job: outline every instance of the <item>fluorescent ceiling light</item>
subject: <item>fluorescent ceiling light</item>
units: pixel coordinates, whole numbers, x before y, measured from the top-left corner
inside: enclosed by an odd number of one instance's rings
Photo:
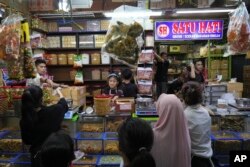
[[[232,12],[236,9],[205,9],[195,10],[189,9],[191,10],[179,10],[175,12],[178,14],[188,14],[203,13],[227,13]]]
[[[145,17],[156,16],[160,16],[162,15],[162,11],[134,11],[136,12],[128,11],[127,12],[125,11],[123,12],[108,12],[104,13],[105,17],[121,18],[125,18],[134,17],[138,18],[139,17]]]

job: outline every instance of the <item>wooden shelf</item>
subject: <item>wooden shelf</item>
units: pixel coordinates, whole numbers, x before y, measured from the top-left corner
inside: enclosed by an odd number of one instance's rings
[[[32,31],[35,31],[41,33],[46,34],[47,32],[41,29],[37,28],[31,28]]]
[[[73,65],[47,65],[47,67],[57,67],[55,68],[59,67],[63,67],[61,68],[65,67],[69,67],[73,68]]]
[[[105,80],[84,80],[84,82],[108,82]]]
[[[74,31],[64,32],[60,32],[56,31],[58,32],[47,32],[47,35],[61,35],[59,36],[66,35],[76,35],[77,34],[82,35],[97,34],[105,34],[108,32],[106,31]]]
[[[44,48],[45,51],[77,51],[77,48]]]

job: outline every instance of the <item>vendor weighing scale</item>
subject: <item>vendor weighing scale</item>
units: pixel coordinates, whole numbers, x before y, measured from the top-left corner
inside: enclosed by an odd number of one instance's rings
[[[76,106],[72,108],[68,108],[70,109],[65,113],[64,118],[65,119],[72,119],[74,114],[78,112],[79,108],[79,106]]]
[[[136,114],[138,116],[153,116],[157,117],[158,116],[155,106],[154,106],[150,108],[142,108],[136,107],[135,115]]]

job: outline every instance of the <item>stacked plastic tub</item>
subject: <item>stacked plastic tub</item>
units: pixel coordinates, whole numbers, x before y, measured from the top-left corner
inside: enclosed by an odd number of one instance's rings
[[[79,132],[76,136],[76,144],[77,150],[79,150],[85,153],[86,155],[77,161],[73,163],[74,165],[75,166],[80,167],[84,166],[93,167],[97,166],[101,167],[110,166],[115,166],[119,167],[120,166],[121,158],[118,154],[118,146],[117,133],[113,132]]]
[[[9,166],[14,167],[29,167],[30,165],[30,155],[26,152],[28,152],[28,148],[24,146],[22,142],[21,137],[20,131],[0,131],[0,167],[5,167]]]
[[[223,94],[227,92],[227,87],[226,85],[222,85],[218,84],[219,85],[209,85],[205,86],[204,93],[204,99],[203,104],[208,105],[210,105],[217,104],[217,100],[220,99]]]
[[[216,132],[212,132],[211,138],[212,140],[213,152],[214,156],[218,161],[218,163],[219,167],[229,167],[229,157],[230,151],[235,150],[233,151],[242,150],[242,140],[235,132],[227,131],[218,131]]]

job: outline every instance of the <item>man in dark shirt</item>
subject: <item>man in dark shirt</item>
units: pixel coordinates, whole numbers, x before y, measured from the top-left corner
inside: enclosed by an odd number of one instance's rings
[[[155,54],[156,58],[156,60],[155,64],[157,69],[156,68],[155,80],[157,88],[157,97],[158,97],[163,93],[167,93],[167,84],[168,80],[167,75],[169,66],[169,62],[167,58],[167,53],[165,52],[163,52],[159,55]]]
[[[191,62],[191,72],[190,76],[191,80],[196,81],[203,84],[205,81],[203,75],[203,65],[202,60],[198,59],[196,60],[194,60],[192,64]]]
[[[137,94],[138,90],[136,85],[132,83],[131,82],[131,81],[133,77],[132,71],[129,69],[124,69],[122,72],[121,77],[122,75],[122,88],[124,97],[132,97],[136,98],[137,96]]]

